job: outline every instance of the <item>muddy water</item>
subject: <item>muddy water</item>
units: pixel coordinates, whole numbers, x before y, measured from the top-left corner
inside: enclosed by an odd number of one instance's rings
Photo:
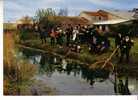
[[[42,81],[50,87],[54,89],[57,95],[106,95],[125,94],[138,94],[138,80],[134,79],[136,78],[127,77],[125,76],[120,78],[114,76],[116,75],[104,70],[98,70],[100,69],[94,70],[90,70],[89,71],[88,66],[81,65],[72,61],[69,62],[65,60],[67,59],[61,59],[55,56],[50,55],[48,54],[44,54],[37,52],[30,51],[25,49],[20,49],[20,53],[19,54],[20,56],[24,56],[29,62],[34,64],[38,66],[39,68],[39,72],[35,77],[35,79]],[[123,86],[122,87],[122,81],[124,85]],[[123,87],[124,86],[125,87],[125,91]]]

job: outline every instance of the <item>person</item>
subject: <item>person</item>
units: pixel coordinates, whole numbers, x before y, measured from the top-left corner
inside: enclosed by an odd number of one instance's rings
[[[72,37],[73,44],[74,43],[77,41],[77,36],[79,32],[77,28],[78,27],[74,27]]]
[[[56,34],[57,32],[56,37],[57,44],[60,44],[60,28],[59,25],[56,29]]]
[[[122,39],[120,47],[121,56],[120,57],[119,63],[121,63],[124,57],[125,54],[126,56],[126,61],[128,64],[129,60],[129,56],[131,48],[134,44],[134,41],[129,38],[131,37],[128,36],[126,36],[123,38]]]
[[[85,25],[84,28],[84,41],[88,46],[89,42],[88,44],[89,36],[89,30],[87,25]]]
[[[122,33],[120,33],[116,35],[115,38],[115,45],[116,49],[118,46],[119,48],[123,37],[121,34]],[[116,53],[116,57],[120,56],[119,55],[119,50],[117,50]]]
[[[40,38],[42,42],[43,43],[41,44],[46,43],[47,32],[46,34],[45,29],[43,26],[39,26],[38,29],[38,30],[40,34]]]
[[[89,50],[91,53],[96,53],[97,52],[97,48],[99,37],[98,38],[99,33],[98,32],[94,27],[92,31],[91,29],[91,38]]]
[[[63,36],[64,38],[63,30],[60,28],[62,27],[58,28],[58,32],[57,30],[58,33],[57,42],[61,47],[63,44]]]
[[[84,26],[81,26],[79,30],[79,39],[81,44],[84,43],[85,43],[85,38],[84,37],[85,33],[85,29]]]
[[[81,46],[79,45],[77,45],[77,53],[80,53],[81,51]]]
[[[100,52],[102,53],[106,52],[109,48],[110,46],[110,42],[107,36],[103,36],[103,40],[101,44],[101,48]]]
[[[91,53],[96,53],[96,51],[97,39],[94,35],[92,39],[91,42],[92,40],[91,47],[90,46],[89,50]]]
[[[120,33],[116,35],[115,38],[115,44],[116,48],[118,46],[120,46],[122,38],[122,37],[121,33]]]
[[[51,46],[55,45],[56,33],[54,29],[54,27],[51,31],[50,35],[51,39]]]
[[[89,46],[91,44],[94,33],[94,27],[91,25],[89,25],[88,28],[88,35],[87,33],[88,41],[87,39]]]
[[[72,33],[73,29],[69,23],[67,30],[66,28],[66,38],[67,42],[66,45],[69,46]]]

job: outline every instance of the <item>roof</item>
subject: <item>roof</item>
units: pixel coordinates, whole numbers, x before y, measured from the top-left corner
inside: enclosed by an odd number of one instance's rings
[[[107,17],[107,15],[99,12],[94,12],[86,11],[81,12],[89,15],[92,16],[100,16]]]
[[[110,20],[98,22],[92,23],[95,25],[111,25],[115,24],[124,23],[129,21],[131,20],[121,19],[113,19],[115,20]]]
[[[100,10],[98,11],[103,11],[111,14],[117,16],[121,18],[129,20],[127,19],[134,19],[134,17],[133,17],[135,13],[133,12],[128,11],[114,10]]]
[[[87,24],[88,22],[88,20],[82,17],[74,16],[76,17],[63,16],[54,16],[54,19],[60,23],[63,24]]]

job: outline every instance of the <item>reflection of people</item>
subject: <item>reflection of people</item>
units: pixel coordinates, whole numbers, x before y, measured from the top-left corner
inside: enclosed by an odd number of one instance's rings
[[[93,86],[95,82],[92,78],[90,81],[90,85]]]
[[[66,67],[67,75],[71,75],[70,74],[72,70],[72,64],[68,64]]]
[[[40,63],[42,67],[45,65],[46,58],[45,54],[42,54],[41,58]]]
[[[118,85],[118,92],[122,95],[124,95],[125,88],[122,80],[120,78]]]
[[[118,93],[122,95],[130,95],[131,94],[128,87],[128,78],[127,76],[125,80],[125,84],[124,85],[123,80],[119,79],[119,83],[117,83],[117,77],[115,75],[115,82],[114,86],[115,84],[114,89],[115,93]]]
[[[126,77],[125,84],[125,93],[126,95],[130,95],[131,94],[128,87],[128,77]]]
[[[66,60],[64,59],[62,59],[62,66],[63,70],[66,70],[67,64]]]

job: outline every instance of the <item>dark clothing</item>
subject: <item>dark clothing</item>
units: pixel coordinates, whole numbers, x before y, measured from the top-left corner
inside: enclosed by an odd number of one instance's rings
[[[123,39],[120,46],[121,58],[120,56],[120,61],[121,63],[123,59],[126,54],[126,62],[129,62],[129,55],[131,48],[133,45],[133,44],[130,39],[128,41],[124,40]]]
[[[40,38],[42,42],[43,43],[41,44],[46,43],[46,38],[48,34],[45,30],[44,28],[39,26],[38,29],[39,35],[40,33]]]
[[[54,46],[55,44],[55,38],[53,37],[51,37],[51,46]]]
[[[79,31],[80,35],[79,33],[79,37],[80,43],[85,43],[85,37],[84,39],[85,32],[84,28],[81,28]]]
[[[66,38],[67,42],[66,44],[68,47],[71,41],[71,37],[73,29],[70,27],[71,28],[67,28],[66,31]]]
[[[45,32],[41,32],[40,34],[40,38],[42,42],[42,43],[46,43],[46,39],[47,35]]]
[[[85,43],[87,43],[88,45],[89,41],[89,29],[87,28],[85,28],[84,36],[85,38]]]
[[[116,48],[118,46],[120,46],[122,40],[122,36],[116,35],[115,40],[115,44]]]

